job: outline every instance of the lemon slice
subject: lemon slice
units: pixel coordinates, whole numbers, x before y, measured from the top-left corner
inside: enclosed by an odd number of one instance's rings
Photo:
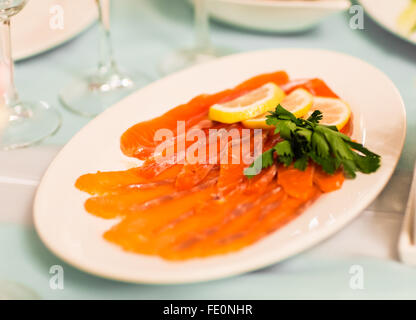
[[[399,30],[402,34],[407,36],[414,31],[415,31],[416,27],[416,1],[412,1],[409,5],[402,13],[399,17],[397,21],[397,25]]]
[[[238,98],[223,104],[216,104],[212,106],[209,111],[209,119],[224,123],[234,123],[253,118],[270,110],[274,110],[279,103],[284,99],[285,95],[284,91],[279,87],[273,83],[267,83],[261,87],[250,92]]]
[[[313,96],[309,92],[304,89],[299,88],[295,90],[283,99],[281,105],[286,109],[291,112],[297,117],[301,117],[307,114],[312,106],[313,102]],[[243,121],[242,122],[245,127],[250,128],[261,128],[268,129],[272,127],[266,124],[266,118],[267,112],[257,117]]]
[[[313,97],[313,105],[306,116],[312,115],[313,111],[317,110],[321,111],[323,115],[323,119],[319,123],[321,124],[335,126],[340,130],[347,124],[351,116],[351,110],[349,106],[346,102],[339,99],[322,97]]]

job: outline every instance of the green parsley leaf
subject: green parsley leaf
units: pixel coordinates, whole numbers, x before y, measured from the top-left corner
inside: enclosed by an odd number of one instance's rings
[[[263,169],[267,168],[273,165],[274,163],[274,156],[273,158],[274,152],[274,147],[269,150],[264,152],[262,155],[255,159],[255,160],[249,167],[244,170],[244,173],[247,178],[252,178],[256,175]]]
[[[306,120],[315,124],[317,124],[323,119],[323,115],[321,111],[317,110],[316,110],[309,116],[310,117]]]
[[[293,161],[294,155],[291,144],[287,139],[276,144],[273,148],[278,156],[278,160],[284,164],[285,166],[289,166]]]
[[[330,149],[323,134],[316,131],[312,133],[311,143],[311,147],[314,152],[320,157],[328,157]]]
[[[323,170],[329,174],[333,174],[342,166],[345,176],[352,178],[356,178],[356,172],[361,172],[367,174],[375,172],[380,166],[381,162],[380,156],[369,150],[361,144],[354,142],[347,136],[342,133],[334,126],[319,125],[324,115],[318,110],[314,111],[307,120],[295,117],[292,113],[285,109],[279,104],[267,117],[266,123],[275,127],[275,133],[280,135],[284,140],[279,142],[272,148],[268,150],[255,160],[251,166],[244,171],[245,175],[249,178],[251,178],[263,169],[272,166],[276,161],[287,166],[294,164],[294,167],[300,170],[305,170],[311,160],[323,168]]]
[[[306,170],[308,163],[308,157],[306,156],[303,157],[298,159],[294,162],[294,167],[299,170],[304,171]]]

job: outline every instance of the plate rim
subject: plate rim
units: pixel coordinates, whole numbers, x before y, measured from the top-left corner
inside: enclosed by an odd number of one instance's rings
[[[130,283],[145,284],[167,285],[206,282],[235,276],[266,267],[275,264],[279,263],[288,258],[296,255],[315,246],[338,232],[349,224],[360,215],[365,208],[380,194],[390,180],[396,168],[401,156],[406,138],[407,126],[405,104],[399,90],[392,80],[381,70],[373,65],[357,57],[340,52],[330,50],[310,48],[283,48],[279,49],[271,49],[250,51],[236,54],[220,58],[204,64],[205,65],[214,64],[220,60],[222,61],[232,59],[237,56],[247,56],[258,53],[289,51],[313,51],[317,53],[334,54],[349,58],[365,64],[374,70],[378,71],[383,78],[391,85],[400,101],[400,109],[402,116],[403,124],[401,132],[401,139],[398,151],[398,155],[391,166],[375,188],[371,189],[371,196],[365,201],[361,201],[356,207],[353,214],[345,215],[337,220],[341,222],[335,227],[321,230],[318,234],[311,232],[308,236],[308,241],[304,241],[304,245],[300,245],[294,250],[289,250],[290,252],[283,255],[278,259],[264,259],[248,267],[232,271],[223,271],[219,272],[214,276],[195,276],[191,279],[188,278],[179,280],[175,278],[159,276],[156,280],[152,279],[133,277],[108,270],[107,271],[95,270],[89,266],[83,265],[68,258],[50,243],[42,233],[38,218],[39,214],[39,199],[49,174],[51,170],[61,158],[64,151],[70,142],[78,137],[89,125],[99,120],[101,116],[110,110],[117,108],[119,104],[123,104],[127,97],[106,110],[100,115],[91,121],[75,134],[71,139],[59,152],[51,163],[43,176],[37,189],[33,204],[33,220],[35,229],[43,244],[56,256],[66,263],[89,274],[107,279]],[[150,88],[159,82],[200,67],[199,65],[177,72],[154,82],[144,88]],[[143,87],[130,95],[133,95],[144,89]]]

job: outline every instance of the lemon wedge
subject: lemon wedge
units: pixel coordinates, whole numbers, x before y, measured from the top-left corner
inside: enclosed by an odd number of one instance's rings
[[[307,114],[313,104],[313,97],[307,90],[300,88],[295,90],[283,99],[281,105],[286,109],[294,114],[298,118],[303,116]],[[242,122],[245,127],[250,128],[259,128],[268,129],[272,127],[266,124],[266,118],[267,112],[257,117],[243,121]]]
[[[285,96],[284,91],[279,87],[273,83],[267,83],[259,88],[231,101],[221,104],[216,104],[210,107],[209,114],[209,118],[212,120],[224,123],[234,123],[249,119],[275,109],[278,104],[281,103]]]
[[[402,13],[399,17],[397,21],[398,28],[401,33],[406,36],[407,36],[414,31],[415,31],[416,27],[416,1],[413,0],[408,6]]]
[[[313,105],[306,116],[307,117],[313,113],[313,111],[317,110],[321,111],[323,115],[323,119],[318,123],[326,125],[336,126],[338,130],[341,130],[348,122],[351,116],[351,110],[349,106],[346,102],[339,99],[334,98],[320,97],[313,97]]]

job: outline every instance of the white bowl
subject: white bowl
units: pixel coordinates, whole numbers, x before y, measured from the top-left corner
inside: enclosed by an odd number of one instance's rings
[[[410,0],[359,0],[359,2],[364,8],[367,14],[377,23],[382,27],[388,31],[401,38],[414,44],[416,44],[416,32],[415,32],[408,36],[401,34],[399,30],[397,22],[400,15],[406,8],[410,4]]]
[[[259,0],[210,0],[210,10],[211,14],[214,18],[235,26],[259,31],[274,32],[298,32],[307,30],[315,26],[324,18],[333,13],[345,10],[351,6],[350,0],[328,0],[306,1]]]

